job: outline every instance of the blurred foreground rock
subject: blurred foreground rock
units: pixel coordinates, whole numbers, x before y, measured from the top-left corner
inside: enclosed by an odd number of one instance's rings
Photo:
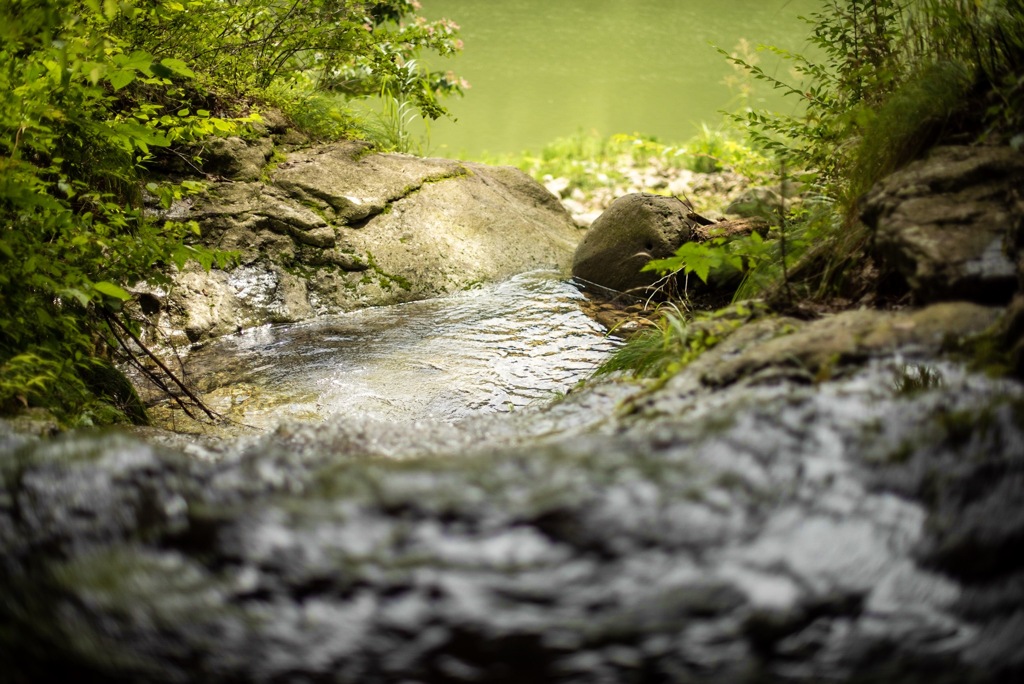
[[[613,382],[591,386],[550,407],[447,424],[336,420],[315,426],[286,426],[264,439],[199,449],[202,459],[114,434],[72,434],[52,440],[0,444],[0,670],[10,682],[337,682],[365,684],[403,682],[1010,682],[1024,677],[1020,640],[1024,632],[1024,392],[1016,381],[994,380],[937,358],[988,327],[1000,310],[972,304],[943,304],[913,313],[850,312],[812,322],[766,316],[740,327],[657,390]]]

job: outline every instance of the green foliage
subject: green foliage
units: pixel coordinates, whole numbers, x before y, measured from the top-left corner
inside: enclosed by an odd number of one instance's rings
[[[832,0],[822,12],[810,16],[811,44],[820,57],[813,59],[778,48],[762,48],[788,59],[803,81],[792,85],[760,69],[749,51],[739,50],[726,57],[756,80],[765,81],[801,101],[802,110],[790,116],[748,109],[733,118],[748,130],[753,146],[776,159],[780,187],[793,175],[815,190],[792,215],[780,215],[770,240],[727,241],[720,238],[683,246],[673,257],[652,262],[646,267],[665,276],[694,274],[703,281],[742,269],[747,274],[735,296],[745,298],[781,289],[791,298],[791,278],[801,281],[800,295],[821,295],[842,285],[845,271],[855,262],[867,238],[854,220],[857,199],[879,179],[919,155],[945,133],[958,130],[1024,147],[1024,0],[923,0],[909,5],[897,0]],[[656,332],[644,335],[624,346],[600,372],[626,370],[640,376],[666,376],[721,339],[721,326],[708,328],[707,317],[686,322],[680,315],[667,315]],[[942,379],[930,369],[908,368],[893,382],[897,393],[910,393],[936,386]]]
[[[984,116],[990,126],[1019,128],[1024,120],[1020,104],[1024,87],[1024,0],[923,0],[909,4],[896,0],[833,0],[823,12],[812,14],[807,20],[811,28],[810,44],[822,57],[814,59],[776,47],[761,47],[789,60],[802,82],[791,84],[775,77],[737,55],[725,55],[733,63],[747,69],[754,78],[765,81],[802,102],[803,111],[790,116],[748,110],[734,117],[764,150],[784,154],[790,163],[815,175],[818,186],[832,197],[851,204],[872,181],[913,158],[965,103],[973,86],[988,90],[989,105]]]
[[[643,267],[642,271],[654,271],[663,277],[681,274],[685,277],[694,274],[706,285],[710,276],[715,275],[717,280],[721,281],[733,275],[737,275],[755,267],[773,254],[771,247],[760,234],[753,232],[748,235],[732,237],[717,236],[702,242],[686,242],[680,246],[672,257],[652,260]]]
[[[417,88],[423,88],[416,60],[410,60],[400,68],[397,75],[389,75],[383,78],[380,93],[381,111],[374,114],[359,125],[362,137],[374,143],[377,148],[383,151],[422,154],[427,146],[427,142],[418,140],[412,136],[411,126],[417,117],[416,99],[410,98],[409,93],[415,93]]]
[[[663,316],[656,329],[639,333],[624,344],[594,374],[598,376],[621,372],[636,378],[666,378],[676,373],[708,350],[716,346],[742,325],[766,314],[766,307],[756,302],[738,302],[729,307],[712,313],[700,313],[691,318],[681,312],[670,312]]]
[[[173,99],[192,72],[177,60],[125,49],[124,44],[106,32],[121,8],[115,4],[10,0],[0,11],[0,214],[0,410],[9,411],[20,405],[44,405],[71,422],[104,422],[121,415],[117,409],[100,401],[88,380],[95,375],[107,341],[102,316],[120,313],[133,283],[154,276],[160,265],[197,258],[208,263],[224,256],[182,242],[199,229],[195,224],[152,220],[143,207],[147,192],[166,206],[177,197],[197,190],[197,184],[143,187],[138,172],[155,150],[219,129],[234,130],[236,123],[182,110],[164,115],[162,106],[136,98],[127,100],[121,95],[131,84]]]
[[[262,99],[268,104],[279,109],[299,130],[315,140],[326,141],[355,138],[359,136],[361,130],[359,117],[353,112],[347,96],[341,93],[317,90],[315,82],[304,75],[297,75],[287,82],[275,82],[261,93]]]
[[[670,287],[666,289],[672,294],[681,294],[683,298],[687,297],[690,283],[689,276],[694,274],[702,283],[723,287],[740,280],[732,301],[737,302],[755,298],[783,275],[782,270],[802,255],[809,245],[806,233],[810,221],[797,223],[795,227],[787,229],[786,241],[780,240],[781,226],[769,231],[767,238],[755,231],[747,235],[725,236],[713,236],[701,242],[687,242],[681,245],[670,258],[651,260],[641,270],[657,272],[665,284],[675,284],[675,293]]]
[[[247,94],[290,102],[313,93],[334,93],[349,97],[367,97],[400,83],[400,96],[409,100],[425,118],[435,119],[445,113],[438,96],[461,93],[465,83],[448,72],[428,71],[415,66],[415,79],[407,79],[414,56],[425,49],[443,56],[456,54],[463,46],[457,36],[459,26],[448,20],[429,21],[414,14],[420,4],[412,0],[296,0],[248,0],[239,3],[220,0],[140,0],[129,10],[120,12],[112,28],[131,50],[143,50],[158,56],[169,56],[175,64],[195,71],[198,86],[218,93],[228,90],[232,97]],[[324,133],[321,119],[316,127]]]
[[[742,266],[742,261],[725,248],[723,238],[702,242],[687,242],[680,246],[672,257],[650,261],[641,270],[646,271],[656,271],[663,276],[681,273],[685,276],[696,274],[699,279],[706,284],[712,269],[717,273],[726,270],[739,270]]]
[[[787,282],[790,271],[806,261],[808,257],[817,250],[824,254],[846,252],[841,240],[845,237],[837,228],[839,218],[831,201],[822,197],[807,197],[796,209],[785,215],[785,221],[778,220],[754,258],[748,262],[749,266],[734,296],[736,300],[757,298]]]
[[[916,158],[934,142],[937,133],[961,104],[971,82],[969,73],[962,64],[951,62],[940,62],[923,68],[916,78],[900,86],[883,102],[863,117],[858,144],[848,163],[845,196],[850,202],[867,192],[874,183],[912,159]]]
[[[402,99],[428,119],[444,114],[437,98],[461,91],[464,83],[450,74],[422,71],[412,56],[424,48],[446,56],[461,48],[454,23],[414,17],[414,0],[303,0],[299,1],[147,0],[8,0],[0,6],[0,412],[33,405],[49,406],[66,422],[106,422],[125,414],[104,383],[96,383],[110,348],[120,343],[108,325],[114,321],[123,333],[135,327],[124,312],[134,285],[143,280],[162,283],[166,269],[193,259],[205,267],[226,265],[231,256],[195,245],[200,229],[194,222],[159,221],[156,210],[203,188],[198,182],[171,184],[147,182],[147,165],[211,136],[239,134],[256,116],[227,117],[224,112],[249,111],[254,100],[282,103],[284,110],[327,138],[343,137],[356,128],[341,100],[382,93]]]
[[[768,169],[768,160],[760,151],[739,139],[735,131],[730,128],[711,129],[707,124],[702,124],[701,132],[686,143],[675,150],[674,154],[682,158],[684,167],[700,173],[711,173],[727,170],[732,170],[748,178],[755,178],[765,173]]]
[[[802,108],[794,115],[748,110],[732,117],[748,130],[753,145],[773,156],[788,173],[780,174],[780,183],[789,176],[801,180],[817,195],[816,209],[801,217],[786,217],[786,235],[795,238],[783,264],[764,262],[755,281],[749,278],[740,295],[756,295],[755,287],[777,289],[781,278],[788,291],[787,267],[793,258],[803,256],[796,269],[808,295],[824,295],[844,286],[846,272],[855,264],[868,238],[856,220],[857,199],[877,181],[917,156],[944,134],[962,129],[1023,144],[1024,105],[1024,0],[923,0],[909,4],[896,0],[832,0],[823,11],[808,17],[814,59],[776,47],[761,47],[787,59],[801,80],[791,84],[760,69],[748,53],[726,55],[730,62],[800,101]]]
[[[614,134],[607,137],[581,131],[572,136],[559,138],[546,145],[538,152],[527,151],[520,154],[486,159],[491,163],[516,166],[536,179],[565,178],[569,180],[568,191],[578,188],[584,191],[630,184],[626,172],[637,166],[652,166],[659,169],[684,168],[700,172],[731,170],[751,178],[761,175],[768,169],[766,158],[753,148],[739,141],[736,135],[704,126],[702,132],[686,143],[678,144],[661,143],[656,137],[637,134]]]
[[[843,184],[857,128],[867,110],[882,100],[899,80],[901,55],[898,41],[903,20],[903,3],[895,0],[834,0],[826,9],[805,19],[811,27],[810,44],[823,57],[812,59],[802,54],[771,46],[759,46],[792,63],[793,71],[804,81],[792,84],[774,76],[740,56],[719,50],[732,64],[746,69],[752,77],[798,99],[803,106],[798,113],[789,115],[748,109],[732,118],[746,127],[756,145],[767,152],[784,155],[793,165],[814,173],[819,186],[832,189]]]

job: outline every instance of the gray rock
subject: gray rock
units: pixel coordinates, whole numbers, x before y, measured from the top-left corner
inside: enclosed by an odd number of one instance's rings
[[[381,213],[394,201],[410,195],[427,183],[466,175],[466,170],[458,161],[443,159],[425,159],[396,154],[373,154],[369,144],[357,141],[316,147],[290,154],[286,160],[278,165],[273,176],[273,183],[290,197],[328,212],[335,221],[346,224],[354,224]]]
[[[936,363],[943,385],[911,397],[890,388],[894,369],[884,363],[818,386],[789,383],[695,391],[665,386],[645,395],[665,411],[611,415],[602,429],[550,435],[532,443],[490,444],[491,425],[364,425],[354,433],[345,422],[287,430],[209,463],[116,435],[78,435],[17,446],[0,457],[0,668],[15,681],[53,681],[73,672],[76,682],[119,682],[559,682],[1002,682],[1019,680],[1024,519],[1020,514],[1024,398],[1019,388]],[[555,412],[588,405],[585,393],[569,397]],[[374,454],[416,455],[397,464]]]
[[[593,223],[580,243],[573,258],[572,272],[575,277],[621,292],[636,290],[643,291],[655,283],[659,276],[653,272],[641,272],[642,267],[651,260],[669,257],[684,243],[692,239],[699,224],[686,216],[691,211],[680,199],[644,193],[636,193],[620,197]]]
[[[579,235],[569,215],[544,188],[517,169],[393,154],[375,154],[366,143],[350,142],[310,148],[291,153],[269,173],[269,182],[215,182],[205,199],[194,201],[187,217],[199,221],[207,245],[240,253],[241,266],[263,274],[257,279],[214,270],[207,273],[193,264],[178,274],[169,305],[149,320],[167,339],[196,341],[268,322],[299,321],[311,316],[432,297],[537,268],[567,269]],[[231,284],[241,279],[253,285],[240,289]]]
[[[330,226],[324,226],[306,231],[298,230],[290,231],[297,241],[304,244],[325,249],[327,248],[334,247],[337,241],[336,229]]]
[[[1000,309],[966,302],[936,303],[919,310],[892,312],[873,310],[850,310],[810,322],[786,318],[769,318],[739,329],[737,339],[728,338],[718,347],[698,358],[689,376],[698,374],[704,384],[716,387],[754,378],[763,373],[774,379],[782,375],[805,381],[818,381],[849,372],[849,368],[867,359],[880,357],[901,349],[933,355],[949,348],[963,347],[967,340],[986,331],[999,317]]]
[[[204,170],[209,173],[222,176],[232,180],[251,181],[258,180],[273,150],[273,144],[268,138],[261,138],[251,143],[238,137],[214,137],[205,142],[201,152]]]
[[[190,265],[177,274],[171,299],[172,305],[152,317],[170,328],[166,335],[179,342],[197,342],[212,336],[234,333],[242,329],[270,323],[292,322],[312,317],[315,313],[308,301],[307,282],[298,275],[271,263],[255,262],[229,271],[213,270],[207,272],[195,265]]]
[[[1018,287],[1018,263],[1020,247],[1011,232],[1024,216],[1021,206],[1013,201],[1013,194],[1024,180],[1024,156],[1009,147],[938,147],[926,158],[912,163],[878,183],[864,199],[862,218],[874,231],[877,254],[885,274],[893,274],[906,281],[916,301],[922,303],[953,299],[966,299],[989,303],[1007,303]]]
[[[291,127],[291,123],[283,113],[278,109],[270,108],[259,111],[259,120],[249,125],[257,134],[276,136],[284,135]]]

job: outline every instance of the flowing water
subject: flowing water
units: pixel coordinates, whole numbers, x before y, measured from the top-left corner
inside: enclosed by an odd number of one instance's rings
[[[237,424],[267,431],[285,420],[319,421],[334,416],[401,421],[424,419],[454,421],[471,415],[504,412],[552,399],[586,377],[616,346],[602,327],[580,310],[584,295],[554,272],[531,272],[502,282],[438,299],[368,309],[297,325],[268,326],[214,341],[188,355],[185,368],[211,407]],[[174,412],[156,410],[157,421],[173,426]]]
[[[667,142],[682,142],[699,133],[702,122],[714,127],[722,120],[722,113],[748,105],[792,112],[796,103],[732,67],[714,47],[746,55],[771,75],[790,80],[789,65],[756,48],[761,43],[805,53],[809,28],[800,18],[822,9],[817,0],[516,0],[423,0],[423,13],[430,18],[447,17],[460,25],[465,51],[453,59],[428,59],[434,69],[451,70],[472,84],[464,98],[445,102],[457,121],[441,120],[430,125],[430,149],[433,154],[479,157],[486,152],[497,154],[536,150],[556,137],[594,131],[602,135],[639,132]],[[756,87],[747,101],[738,97],[743,86]]]

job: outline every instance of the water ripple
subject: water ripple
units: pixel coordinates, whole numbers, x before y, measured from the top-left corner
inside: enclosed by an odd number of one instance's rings
[[[489,286],[443,298],[388,307],[373,308],[296,325],[268,327],[221,339],[192,353],[187,362],[188,375],[207,392],[207,402],[233,420],[267,430],[287,419],[321,419],[336,414],[392,420],[435,419],[453,421],[475,414],[507,411],[557,396],[591,373],[617,345],[603,328],[580,310],[581,293],[554,273],[532,272]]]

